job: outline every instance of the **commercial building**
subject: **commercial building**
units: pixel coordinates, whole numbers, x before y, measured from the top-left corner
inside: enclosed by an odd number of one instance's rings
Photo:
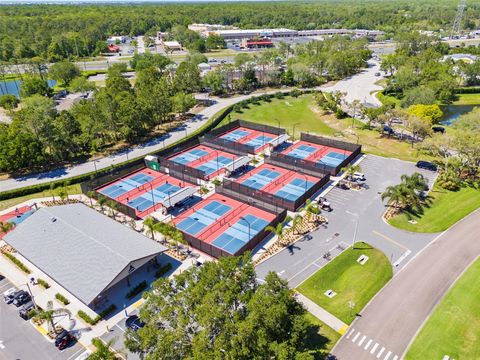
[[[198,33],[202,33],[207,32],[221,30],[234,29],[238,29],[237,27],[225,25],[215,24],[202,24],[195,23],[193,24],[188,25],[188,29],[194,31]]]
[[[298,37],[321,36],[346,35],[350,35],[358,37],[365,37],[374,38],[385,33],[377,30],[353,29],[330,29],[308,30],[302,30],[300,31],[283,28],[277,29],[262,29],[228,30],[219,30],[210,32],[210,33],[221,36],[226,40],[231,40],[246,39],[258,37],[263,38],[287,38]]]
[[[262,48],[268,48],[273,47],[273,43],[270,39],[266,38],[261,38],[263,39],[242,39],[241,44],[241,48],[249,49]]]
[[[163,41],[162,44],[167,51],[181,51],[182,49],[182,48],[181,44],[177,41]]]
[[[94,306],[105,300],[105,293],[110,289],[146,265],[155,262],[156,257],[168,249],[110,218],[82,204],[72,204],[38,209],[3,238],[11,246],[22,256],[68,292],[87,306]]]

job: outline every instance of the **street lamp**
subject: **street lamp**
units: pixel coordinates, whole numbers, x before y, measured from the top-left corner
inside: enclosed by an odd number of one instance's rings
[[[97,169],[96,164],[97,160],[94,160],[93,162],[96,175],[97,173]]]
[[[352,241],[352,249],[354,249],[354,247],[356,240],[358,228],[359,222],[359,214],[355,213],[353,213],[347,210],[346,213],[355,217],[356,217],[356,222],[353,236]]]
[[[278,130],[279,128],[278,133],[279,135],[280,133],[280,121],[278,119],[274,119],[276,120],[278,124]]]
[[[247,221],[249,231],[248,235],[249,239],[250,242],[251,236],[251,225],[249,221],[245,218],[243,216],[238,219],[240,219],[245,221],[246,223]]]
[[[298,172],[298,175],[303,176],[305,180],[305,194],[307,191],[308,177],[304,174],[300,172]]]
[[[152,183],[149,183],[149,184],[151,188],[152,201],[153,205],[153,209],[155,212],[155,201],[154,196]]]
[[[295,141],[295,127],[296,125],[300,125],[302,123],[296,123],[294,124],[293,125],[293,132],[292,130],[293,136],[292,134],[293,138],[293,141]]]

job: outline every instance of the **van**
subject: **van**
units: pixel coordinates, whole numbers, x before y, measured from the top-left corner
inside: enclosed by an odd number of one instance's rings
[[[19,310],[19,315],[22,319],[27,320],[29,320],[30,316],[29,312],[30,313],[35,307],[35,303],[34,305],[33,301],[29,301],[23,305],[22,306]]]

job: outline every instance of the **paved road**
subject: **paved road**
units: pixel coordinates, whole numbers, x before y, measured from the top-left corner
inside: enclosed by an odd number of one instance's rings
[[[325,214],[329,221],[327,225],[312,233],[312,239],[297,242],[292,248],[283,250],[279,253],[258,265],[256,270],[259,278],[264,278],[269,271],[274,271],[289,282],[291,287],[296,287],[320,268],[328,262],[322,256],[328,251],[333,255],[338,254],[337,245],[345,247],[351,245],[355,236],[355,241],[364,241],[374,246],[384,252],[392,262],[395,272],[402,268],[406,262],[427,245],[436,236],[432,234],[415,234],[394,228],[385,223],[382,218],[385,208],[379,196],[387,186],[399,183],[401,175],[419,172],[428,177],[431,184],[434,179],[436,173],[420,170],[412,163],[399,160],[369,155],[359,164],[366,177],[369,188],[361,191],[333,189],[325,196],[332,204],[333,212]]]
[[[347,103],[351,103],[355,100],[360,101],[363,105],[372,107],[381,105],[381,102],[373,94],[383,89],[381,86],[374,84],[383,77],[374,75],[380,71],[380,63],[375,60],[368,60],[368,67],[361,72],[348,78],[339,81],[332,86],[319,88],[323,91],[332,92],[337,91],[346,92],[347,94],[344,99]]]
[[[436,305],[443,297],[449,288],[468,266],[475,259],[480,255],[480,243],[478,239],[478,225],[480,221],[480,211],[477,211],[444,233],[413,260],[387,284],[352,324],[350,329],[332,351],[338,360],[365,360],[370,359],[395,360],[402,357],[407,349],[408,345]]]
[[[8,305],[3,302],[3,295],[0,300],[0,359],[5,360],[19,359],[24,360],[42,359],[43,360],[71,360],[75,359],[81,354],[86,351],[84,347],[77,343],[62,351],[60,351],[42,335],[28,322],[20,318],[18,314],[18,309],[13,305]],[[14,286],[9,281],[0,275],[0,294]]]
[[[112,327],[109,332],[104,333],[101,337],[103,341],[107,342],[114,338],[113,342],[112,347],[120,353],[125,358],[129,360],[139,360],[140,358],[138,354],[130,352],[124,345],[126,328],[125,321],[127,319],[123,319],[123,320],[119,322]],[[136,314],[136,311],[129,314],[129,316]]]

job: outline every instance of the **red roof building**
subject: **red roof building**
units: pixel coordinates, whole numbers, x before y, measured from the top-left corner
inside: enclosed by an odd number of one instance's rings
[[[118,53],[120,51],[120,47],[114,44],[109,44],[108,47],[108,51],[111,53]]]

